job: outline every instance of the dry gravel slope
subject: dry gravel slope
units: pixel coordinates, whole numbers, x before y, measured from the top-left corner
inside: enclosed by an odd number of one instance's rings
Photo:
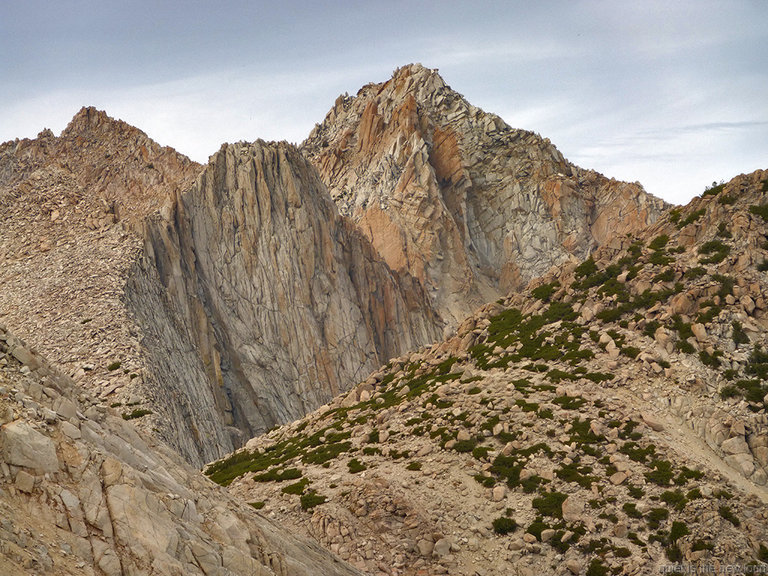
[[[271,517],[308,535],[370,574],[652,574],[675,562],[724,565],[768,562],[768,414],[768,278],[768,171],[758,171],[714,188],[684,207],[674,209],[641,235],[617,238],[616,247],[599,249],[581,264],[564,266],[519,294],[486,306],[460,325],[454,338],[391,361],[350,392],[303,419],[248,442],[247,449],[209,467],[207,473],[241,499],[258,504]]]

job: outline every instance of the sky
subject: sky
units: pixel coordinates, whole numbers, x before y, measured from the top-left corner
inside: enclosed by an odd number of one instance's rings
[[[262,139],[300,143],[324,117],[340,93],[355,94],[364,83],[387,81],[395,68],[415,61],[439,70],[447,84],[481,109],[498,114],[512,127],[530,130],[550,139],[571,162],[618,179],[641,183],[647,191],[679,205],[702,193],[707,185],[768,166],[768,0],[655,0],[431,1],[300,0],[136,1],[0,0],[0,141],[34,137],[45,127],[58,134],[82,106],[94,106],[143,130],[154,139],[204,163],[225,142]]]

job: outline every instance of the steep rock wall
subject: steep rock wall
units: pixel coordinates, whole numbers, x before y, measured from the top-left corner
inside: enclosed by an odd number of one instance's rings
[[[313,166],[291,145],[261,143],[224,145],[189,190],[145,223],[146,247],[126,288],[126,299],[144,333],[144,347],[157,379],[156,408],[168,416],[160,420],[183,431],[165,434],[187,457],[195,461],[212,460],[250,436],[305,414],[348,388],[388,358],[439,337],[441,326],[419,284],[405,275],[394,274],[360,233],[339,214]]]
[[[571,165],[549,141],[531,132],[512,129],[498,117],[474,107],[447,85],[436,72],[415,64],[398,69],[389,82],[365,85],[355,97],[340,96],[322,124],[317,125],[301,148],[317,167],[341,211],[353,219],[395,270],[408,271],[427,289],[440,313],[450,322],[461,321],[474,308],[518,288],[573,256],[579,259],[617,235],[633,232],[655,221],[666,204],[645,192],[639,185],[615,181]]]

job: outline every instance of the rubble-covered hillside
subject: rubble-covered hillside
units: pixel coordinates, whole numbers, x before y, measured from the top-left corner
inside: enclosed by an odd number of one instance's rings
[[[0,573],[7,576],[39,574],[90,576],[118,576],[127,574],[248,576],[333,574],[351,576],[359,573],[313,543],[292,535],[228,495],[182,461],[180,456],[151,437],[137,432],[132,422],[143,410],[137,406],[122,413],[103,407],[98,400],[56,369],[0,325],[0,553]]]
[[[616,239],[616,248],[602,248],[578,265],[568,265],[530,285],[527,291],[485,306],[461,324],[452,339],[392,360],[350,392],[303,419],[250,441],[245,449],[207,467],[207,475],[282,524],[309,536],[369,574],[652,574],[674,563],[716,566],[768,563],[768,301],[768,171],[759,171],[713,187],[685,207],[673,209],[643,234]]]

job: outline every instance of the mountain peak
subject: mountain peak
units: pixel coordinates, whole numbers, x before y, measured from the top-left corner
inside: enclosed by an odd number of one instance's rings
[[[549,141],[533,133],[511,128],[500,117],[481,111],[448,86],[438,72],[418,64],[410,64],[395,70],[390,81],[364,86],[355,97],[339,99],[322,124],[316,126],[302,148],[317,167],[344,215],[351,217],[368,236],[393,269],[411,274],[428,290],[447,319],[458,322],[465,311],[501,297],[572,257],[582,258],[617,232],[628,233],[655,221],[664,202],[646,195],[638,185],[614,182],[571,165]]]

